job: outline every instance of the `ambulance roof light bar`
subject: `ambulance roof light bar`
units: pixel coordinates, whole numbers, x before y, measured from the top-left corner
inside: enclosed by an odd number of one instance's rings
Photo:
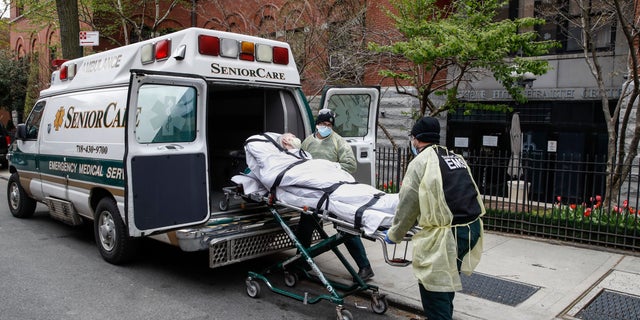
[[[155,61],[160,61],[168,59],[170,55],[171,45],[171,39],[164,39],[151,44],[146,44],[140,49],[141,59],[141,64],[147,64],[151,63]]]
[[[60,68],[59,75],[60,80],[66,80],[68,79],[68,75],[67,73],[68,69],[67,66],[63,66]]]
[[[198,52],[203,55],[212,56],[217,56],[248,61],[255,61],[285,65],[289,65],[289,48],[283,47],[273,46],[246,41],[239,41],[227,38],[222,38],[202,34],[198,36]],[[171,39],[164,39],[153,43],[146,44],[140,49],[141,61],[142,64],[147,64],[168,59],[171,51]],[[186,46],[182,45],[175,52],[174,57],[178,60],[182,60],[185,58]]]
[[[76,63],[72,63],[67,65],[63,65],[59,70],[58,76],[60,80],[69,80],[73,79],[76,73]]]
[[[237,40],[206,35],[198,35],[198,52],[203,55],[213,56],[217,56],[248,61],[254,61],[279,64],[284,65],[288,65],[289,61],[289,48],[273,46],[245,41],[237,41]]]

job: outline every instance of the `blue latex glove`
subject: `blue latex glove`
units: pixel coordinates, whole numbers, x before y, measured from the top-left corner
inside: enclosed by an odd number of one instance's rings
[[[384,241],[389,244],[395,244],[395,242],[394,242],[389,238],[387,232],[388,234],[388,230],[385,230],[384,233],[385,236]]]

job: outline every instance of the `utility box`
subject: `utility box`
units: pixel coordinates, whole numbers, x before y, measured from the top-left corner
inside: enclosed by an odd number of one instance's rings
[[[530,183],[522,180],[511,180],[507,182],[509,190],[509,196],[510,202],[514,202],[521,203],[528,201],[528,192],[530,188]]]

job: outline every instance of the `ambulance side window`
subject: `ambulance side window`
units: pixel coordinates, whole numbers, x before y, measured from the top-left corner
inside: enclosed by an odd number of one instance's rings
[[[40,125],[43,113],[45,102],[41,101],[35,105],[28,118],[26,122],[26,139],[37,139]]]
[[[367,94],[337,94],[331,96],[328,102],[328,108],[332,110],[336,113],[334,130],[344,137],[365,137],[368,133],[368,124],[371,100],[371,96]]]
[[[155,143],[188,142],[194,141],[196,136],[196,116],[197,92],[194,87],[151,84],[147,84],[140,87],[138,94],[138,103],[136,115],[136,140],[140,143]]]

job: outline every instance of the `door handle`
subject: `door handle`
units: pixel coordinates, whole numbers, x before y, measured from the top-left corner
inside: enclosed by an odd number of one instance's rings
[[[182,150],[184,147],[180,145],[176,144],[167,144],[169,145],[160,146],[156,149],[161,150]]]

